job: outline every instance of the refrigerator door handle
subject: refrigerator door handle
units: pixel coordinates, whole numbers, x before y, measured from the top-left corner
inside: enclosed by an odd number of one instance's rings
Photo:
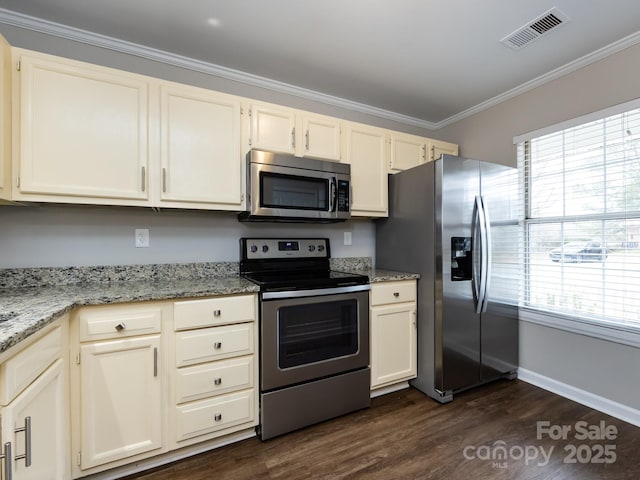
[[[485,279],[484,284],[484,291],[482,295],[482,300],[481,313],[486,312],[489,301],[489,295],[492,270],[492,239],[489,212],[488,208],[484,201],[484,198],[480,197],[481,199],[483,209],[485,229],[485,237],[483,240],[484,251],[483,256],[486,260],[483,266],[484,275]]]
[[[480,258],[478,263],[474,257],[473,263],[474,267],[473,278],[473,282],[474,296],[476,300],[476,313],[479,314],[486,310],[486,305],[485,300],[486,294],[487,272],[487,245],[486,218],[483,201],[481,196],[476,196],[474,204],[474,213],[473,218],[474,230],[473,234],[474,252],[474,256],[478,251],[477,246],[480,245],[479,252]],[[479,266],[476,272],[476,266],[479,262]]]

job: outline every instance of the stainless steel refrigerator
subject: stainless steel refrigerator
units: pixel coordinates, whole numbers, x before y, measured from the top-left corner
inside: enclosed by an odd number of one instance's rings
[[[410,384],[442,403],[451,401],[456,392],[502,377],[516,378],[518,363],[518,302],[522,273],[519,218],[521,209],[518,199],[518,173],[516,169],[486,162],[443,154],[440,159],[389,176],[389,218],[376,220],[376,268],[380,268],[418,273],[418,374]]]

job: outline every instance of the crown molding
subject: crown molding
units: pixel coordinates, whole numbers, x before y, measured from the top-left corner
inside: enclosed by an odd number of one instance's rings
[[[34,31],[118,52],[136,56],[158,62],[270,90],[347,109],[374,116],[434,131],[434,123],[361,103],[311,90],[233,69],[118,39],[7,10],[0,8],[0,23]]]
[[[0,8],[0,23],[6,24],[110,50],[115,51],[238,82],[314,101],[429,130],[438,130],[492,107],[625,49],[640,42],[640,31],[512,89],[438,122],[432,122],[342,98],[307,89],[233,69],[114,38]]]
[[[620,40],[573,61],[505,92],[477,105],[452,116],[439,122],[433,124],[435,130],[439,129],[457,122],[536,88],[580,69],[621,51],[636,44],[640,43],[640,30]]]

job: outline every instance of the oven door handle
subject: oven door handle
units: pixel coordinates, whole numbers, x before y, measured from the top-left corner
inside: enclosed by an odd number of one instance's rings
[[[262,299],[267,300],[289,298],[298,298],[329,295],[366,291],[370,290],[370,284],[366,284],[364,285],[356,285],[328,288],[304,290],[265,292],[262,293]]]

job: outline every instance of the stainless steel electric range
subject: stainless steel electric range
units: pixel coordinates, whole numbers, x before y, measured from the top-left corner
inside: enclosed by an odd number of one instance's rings
[[[369,331],[369,280],[367,276],[345,272],[333,271],[329,268],[330,246],[328,238],[241,238],[240,243],[240,274],[260,286],[260,423],[257,434],[264,440],[315,423],[370,406]]]

